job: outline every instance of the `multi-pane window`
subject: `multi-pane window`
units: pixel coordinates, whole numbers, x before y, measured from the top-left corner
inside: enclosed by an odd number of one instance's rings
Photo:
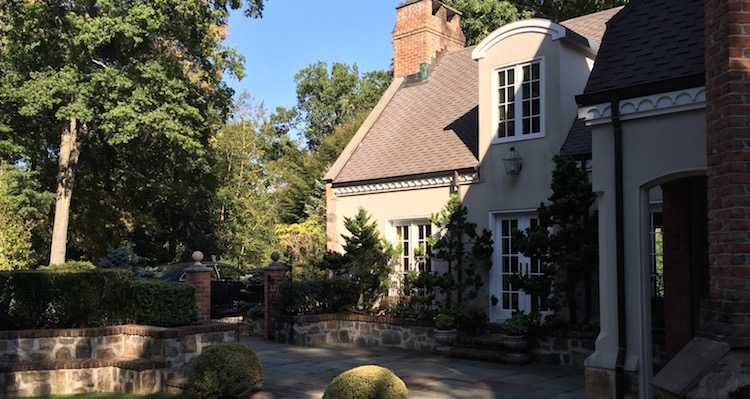
[[[650,250],[651,266],[652,297],[664,297],[664,283],[663,274],[664,270],[663,249],[663,216],[662,212],[650,212],[650,240],[651,246]]]
[[[413,271],[418,272],[431,272],[431,259],[425,256],[429,251],[429,245],[426,240],[431,234],[431,223],[413,223],[396,226],[398,241],[402,248],[401,260],[399,265],[403,272]]]
[[[402,222],[395,225],[396,237],[396,243],[400,245],[402,251],[400,256],[399,263],[396,268],[396,272],[392,279],[394,289],[398,290],[403,286],[403,282],[409,272],[414,272],[418,273],[427,272],[432,272],[432,262],[431,257],[427,256],[430,252],[430,247],[427,241],[427,237],[431,236],[432,226],[428,221],[421,222]]]
[[[542,134],[542,88],[541,61],[531,62],[497,70],[497,137],[501,139],[519,139]]]
[[[513,284],[514,277],[540,276],[544,274],[545,265],[540,258],[524,256],[519,250],[514,238],[514,230],[523,231],[528,228],[533,229],[539,227],[539,220],[534,213],[523,214],[503,215],[495,219],[495,236],[497,240],[495,247],[500,268],[492,267],[490,279],[490,294],[496,301],[491,308],[491,319],[504,320],[511,316],[514,311],[521,310],[528,313],[536,310],[546,315],[550,310],[547,298],[529,294]]]

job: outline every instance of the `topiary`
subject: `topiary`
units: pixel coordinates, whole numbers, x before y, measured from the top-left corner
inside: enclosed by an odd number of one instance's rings
[[[238,343],[225,343],[212,346],[207,348],[193,360],[191,373],[188,382],[188,392],[192,397],[200,399],[234,399],[245,398],[262,385],[262,366],[256,355],[248,346]]]
[[[327,388],[322,399],[408,399],[409,395],[405,383],[391,371],[386,368],[374,365],[367,365],[354,368],[343,373],[334,378]]]

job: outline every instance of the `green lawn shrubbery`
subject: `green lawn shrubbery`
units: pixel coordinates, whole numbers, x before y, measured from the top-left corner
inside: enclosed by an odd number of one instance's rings
[[[293,298],[293,300],[287,303],[287,311],[293,314],[316,314],[335,313],[347,310],[355,307],[359,298],[360,292],[359,284],[353,281],[337,278],[324,280],[295,280],[292,286],[287,284],[283,288],[285,298]]]
[[[354,368],[343,373],[334,378],[327,388],[322,399],[409,399],[407,387],[403,381],[387,368],[373,365],[367,365]]]
[[[196,321],[194,290],[192,285],[177,283],[149,283],[134,280],[132,271],[121,269],[93,269],[95,270],[29,271],[0,272],[0,326],[5,329],[79,328],[134,323],[162,326],[170,326],[190,324]]]
[[[261,363],[253,351],[248,346],[238,343],[225,343],[208,347],[192,361],[192,369],[187,390],[190,395],[198,399],[240,399],[247,398],[252,392],[260,387],[263,381]]]

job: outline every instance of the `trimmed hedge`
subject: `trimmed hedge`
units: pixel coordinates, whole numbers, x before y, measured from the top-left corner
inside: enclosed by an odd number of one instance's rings
[[[4,329],[80,328],[133,323],[166,326],[189,324],[198,319],[195,310],[194,287],[184,284],[180,287],[174,287],[170,284],[145,284],[134,281],[132,271],[121,269],[97,269],[78,271],[24,271],[0,272],[0,326]]]
[[[138,324],[161,326],[168,327],[192,324],[197,320],[198,316],[195,301],[195,286],[186,283],[174,282],[136,281],[136,301],[137,305],[136,320]]]
[[[287,311],[293,314],[317,314],[336,313],[356,307],[360,294],[360,288],[358,284],[350,280],[338,279],[328,279],[324,280],[312,280],[294,281],[292,285],[286,284],[282,287],[284,298],[293,298],[293,302],[286,304]],[[289,290],[291,290],[292,295],[289,295]]]

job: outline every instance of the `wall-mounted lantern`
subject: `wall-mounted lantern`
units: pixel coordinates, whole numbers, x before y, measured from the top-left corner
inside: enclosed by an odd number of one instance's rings
[[[505,155],[503,159],[504,165],[505,165],[506,173],[512,176],[517,176],[522,169],[522,158],[518,152],[516,152],[514,147],[511,147],[509,151]]]

